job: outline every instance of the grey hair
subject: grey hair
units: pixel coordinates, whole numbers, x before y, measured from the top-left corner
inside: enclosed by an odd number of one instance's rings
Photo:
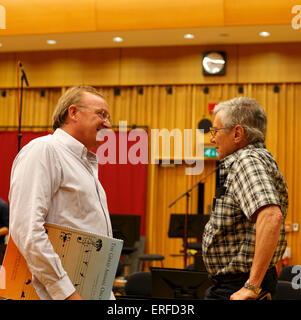
[[[256,142],[265,142],[266,133],[267,127],[267,118],[265,112],[261,106],[254,98],[243,97],[233,98],[233,99],[222,102],[216,105],[214,109],[214,115],[221,111],[221,120],[224,127],[229,129],[235,127],[236,125],[240,125],[244,128],[246,140],[252,144]]]

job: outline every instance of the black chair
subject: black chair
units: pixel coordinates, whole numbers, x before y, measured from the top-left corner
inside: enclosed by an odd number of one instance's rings
[[[294,289],[292,286],[292,285],[291,281],[288,281],[278,280],[277,289],[276,294],[274,300],[301,300],[301,289]]]
[[[283,267],[283,268],[280,273],[278,279],[284,281],[290,281],[288,282],[292,281],[292,278],[296,275],[292,273],[292,270],[293,266],[291,265],[292,266],[287,266]]]
[[[125,292],[126,296],[130,296],[134,298],[150,298],[151,296],[151,273],[149,272],[145,272],[141,271],[143,272],[136,272],[132,274],[127,277],[127,281],[125,285]]]
[[[143,254],[139,256],[140,263],[140,267],[143,262],[148,262],[150,268],[152,261],[159,261],[161,262],[161,266],[163,269],[163,261],[165,257],[163,255],[157,254]],[[140,269],[141,271],[141,266]]]

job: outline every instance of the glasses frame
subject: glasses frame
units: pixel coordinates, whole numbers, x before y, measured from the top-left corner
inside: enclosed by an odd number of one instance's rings
[[[218,132],[218,131],[222,130],[226,130],[230,128],[224,127],[220,128],[210,127],[209,131],[210,131],[211,136],[214,138]]]
[[[109,123],[111,123],[111,119],[110,115],[107,111],[103,110],[102,110],[98,112],[98,114],[101,118],[103,120]]]

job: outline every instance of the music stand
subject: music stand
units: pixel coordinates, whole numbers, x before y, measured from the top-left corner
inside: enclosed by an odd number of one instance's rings
[[[201,247],[201,242],[191,243],[191,246],[184,243],[187,242],[189,238],[197,238],[200,242],[206,224],[209,220],[210,216],[209,214],[205,215],[201,214],[193,214],[186,216],[186,214],[171,214],[168,235],[169,238],[183,238],[183,244],[184,248],[188,248],[193,249],[199,251]],[[201,258],[200,254],[195,254],[194,259],[195,269],[199,268],[203,265],[200,260]],[[187,218],[187,224],[185,228],[185,221]],[[188,253],[184,252],[185,256]],[[186,265],[183,267],[186,268]]]
[[[167,268],[157,268],[151,267],[152,294],[152,298],[187,299],[191,300],[195,299],[199,300],[204,298],[206,290],[211,286],[211,282],[208,277],[208,273],[204,271],[199,271],[179,269]]]
[[[192,238],[196,238],[200,240],[200,238],[203,232],[205,226],[209,219],[209,215],[197,214],[190,214],[187,218],[187,237]],[[185,239],[184,237],[185,233],[185,218],[186,214],[171,214],[168,235],[169,238],[183,238],[183,242]]]
[[[110,214],[111,221],[113,234],[114,238],[120,239],[124,241],[122,250],[121,255],[122,253],[124,259],[123,263],[126,268],[122,273],[126,274],[130,271],[128,269],[131,264],[131,254],[137,250],[137,246],[135,246],[136,241],[140,241],[140,229],[141,217],[140,215],[118,214]]]
[[[189,212],[189,204],[190,192],[200,184],[198,183],[202,183],[205,182],[207,178],[215,172],[219,167],[217,166],[214,170],[210,171],[203,179],[201,179],[190,188],[187,190],[180,196],[171,203],[170,203],[168,207],[170,208],[175,204],[181,199],[184,197],[186,197],[186,209],[184,225],[185,226],[184,231],[184,268],[186,268],[187,264],[187,245],[186,247],[187,241],[187,224]]]
[[[110,215],[112,226],[113,234],[114,238],[120,239],[124,241],[122,253],[126,254],[130,254],[136,250],[135,246],[135,242],[140,240],[140,229],[141,217],[140,215],[118,214],[112,214]]]

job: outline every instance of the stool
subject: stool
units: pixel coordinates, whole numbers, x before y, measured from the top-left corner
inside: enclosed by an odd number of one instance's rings
[[[139,270],[142,262],[146,262],[147,261],[151,263],[153,261],[161,261],[161,266],[163,269],[163,264],[164,256],[159,254],[142,254],[144,255],[140,255],[139,258],[140,263]]]

